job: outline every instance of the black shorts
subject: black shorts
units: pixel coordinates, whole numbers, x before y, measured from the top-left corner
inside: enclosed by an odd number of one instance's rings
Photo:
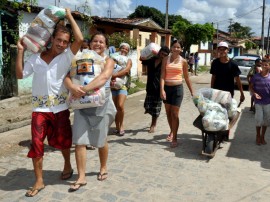
[[[166,86],[165,84],[164,89],[166,93],[166,100],[164,100],[162,101],[166,104],[168,104],[180,107],[183,99],[183,85],[181,84],[182,85],[172,86]]]

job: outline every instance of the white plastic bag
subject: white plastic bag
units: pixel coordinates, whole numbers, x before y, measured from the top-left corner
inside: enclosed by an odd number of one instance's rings
[[[122,70],[126,67],[128,59],[128,57],[123,55],[120,55],[118,51],[117,53],[111,54],[110,57],[116,61],[115,67],[114,68],[113,73],[116,73]],[[122,76],[121,78],[117,78],[111,81],[110,84],[111,89],[118,90],[120,89],[126,84],[127,80],[127,76]]]
[[[83,50],[83,52],[76,55],[75,59],[72,61],[72,65],[70,73],[71,78],[73,83],[84,86],[91,82],[94,78],[100,74],[104,67],[105,62],[104,58],[99,55],[94,51],[90,50]],[[69,104],[71,108],[76,109],[80,109],[94,107],[102,106],[105,102],[105,86],[102,87],[89,92],[84,96],[78,99],[74,98],[70,93],[69,97]]]
[[[32,22],[25,35],[23,36],[22,41],[26,48],[34,53],[36,53],[42,51],[48,43],[55,26],[59,21],[65,17],[65,9],[56,7],[57,6],[50,6],[40,11],[38,15],[36,17]]]
[[[140,51],[140,59],[143,60],[147,60],[158,54],[159,51],[161,47],[157,44],[155,43],[151,43],[148,45]]]

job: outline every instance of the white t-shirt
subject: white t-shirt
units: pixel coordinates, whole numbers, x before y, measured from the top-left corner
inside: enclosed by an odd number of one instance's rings
[[[64,85],[63,81],[70,69],[71,62],[74,56],[69,46],[65,51],[57,56],[48,64],[40,57],[40,53],[34,54],[25,62],[24,66],[23,75],[23,79],[33,74],[32,89],[32,101],[33,111],[38,112],[50,112],[57,113],[64,110],[68,109],[67,101],[68,91]]]

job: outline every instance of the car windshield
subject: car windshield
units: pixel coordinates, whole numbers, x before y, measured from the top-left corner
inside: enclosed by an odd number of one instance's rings
[[[234,59],[234,60],[237,64],[239,66],[251,67],[255,65],[255,60],[243,59]]]

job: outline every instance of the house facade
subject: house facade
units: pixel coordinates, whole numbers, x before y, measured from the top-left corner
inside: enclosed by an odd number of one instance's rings
[[[85,27],[85,21],[82,14],[76,11],[72,13],[77,23],[83,32],[84,36],[89,36],[97,31],[100,31],[104,33],[109,35],[118,32],[123,32],[125,33],[137,42],[137,48],[131,51],[130,57],[131,57],[133,64],[131,74],[134,77],[139,77],[145,73],[145,70],[142,69],[141,61],[139,61],[140,51],[147,45],[151,42],[154,42],[160,45],[165,45],[169,46],[171,38],[171,31],[163,29],[152,20],[148,18],[149,19],[138,19],[116,18],[103,18],[96,16],[92,16],[92,27]],[[22,37],[27,31],[31,23],[37,15],[43,8],[33,6],[30,14],[27,10],[22,8],[18,9],[11,9],[14,14],[14,18],[17,20],[19,15],[20,17],[21,15],[18,33],[19,37]],[[21,80],[16,80],[17,86],[16,92],[12,95],[18,95],[27,94],[31,93],[31,89],[32,77]],[[27,52],[25,58],[31,54],[30,52]],[[5,75],[1,75],[2,71],[0,71],[0,79]],[[13,76],[15,79],[15,74]]]
[[[104,18],[93,16],[93,25],[90,30],[90,34],[99,31],[109,35],[118,32],[123,32],[127,35],[132,39],[134,39],[137,43],[137,49],[132,51],[131,57],[133,64],[132,71],[132,76],[136,76],[139,77],[146,74],[147,69],[143,69],[140,59],[140,51],[146,46],[152,42],[162,45],[170,46],[171,38],[171,30],[166,30],[162,28],[152,20],[149,18],[146,19],[142,18],[136,18],[132,19],[124,18]]]
[[[230,33],[225,32],[220,30],[218,30],[214,33],[213,37],[213,41],[208,42],[204,43],[202,42],[198,45],[192,45],[190,49],[190,53],[193,53],[198,52],[200,57],[199,64],[200,65],[206,66],[210,66],[211,62],[211,60],[218,57],[217,46],[219,42],[223,41],[227,42],[230,48],[228,55],[231,59],[232,57],[241,55],[244,53],[246,48],[245,43],[248,41],[253,43],[251,40],[247,39],[240,39],[232,37],[231,37]]]

